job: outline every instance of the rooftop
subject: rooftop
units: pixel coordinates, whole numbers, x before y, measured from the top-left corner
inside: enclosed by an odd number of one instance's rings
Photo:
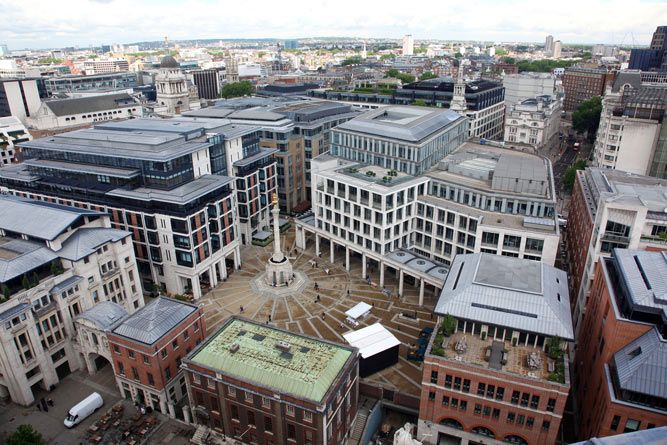
[[[75,223],[86,216],[100,217],[102,213],[85,209],[60,205],[41,201],[19,198],[7,195],[0,197],[0,229],[29,236],[33,238],[48,240],[53,240]]]
[[[154,189],[142,187],[130,190],[123,188],[114,189],[107,193],[108,196],[113,196],[133,199],[143,201],[156,201],[177,204],[185,204],[206,194],[212,192],[233,182],[234,178],[218,175],[203,175],[191,181],[173,189],[169,190]]]
[[[400,140],[413,143],[418,143],[437,134],[455,122],[466,119],[454,111],[410,106],[390,106],[372,110],[361,115],[336,127],[336,130],[348,131],[386,138]]]
[[[642,336],[631,342],[614,354],[613,360],[618,384],[622,391],[629,391],[650,396],[667,399],[667,352],[667,341],[661,338],[657,329],[651,329]]]
[[[271,326],[233,317],[228,320],[222,327],[197,349],[190,354],[188,361],[257,385],[320,403],[348,362],[356,353],[356,349],[282,330]]]
[[[93,253],[102,245],[108,242],[115,242],[127,237],[132,236],[130,232],[118,229],[93,227],[94,228],[79,228],[62,244],[62,248],[56,253],[61,257],[73,261],[77,261]]]
[[[80,314],[77,318],[87,320],[96,325],[99,329],[104,330],[110,329],[114,326],[128,314],[123,306],[111,301],[103,301],[96,304],[89,309]]]
[[[52,250],[41,244],[35,242],[12,238],[0,237],[0,283],[4,283],[12,279],[27,273],[58,258],[58,256]]]
[[[615,249],[613,255],[625,285],[626,294],[633,311],[657,313],[661,315],[663,319],[667,319],[667,252],[645,251],[622,249]]]
[[[116,94],[107,94],[95,96],[70,99],[44,101],[44,105],[48,107],[56,116],[65,116],[84,113],[102,111],[135,105],[138,105],[132,97],[126,93],[120,93]]]
[[[176,327],[191,314],[198,310],[197,306],[174,299],[163,297],[158,297],[135,312],[125,319],[119,325],[114,328],[112,332],[117,335],[148,345],[153,344]]]
[[[573,340],[573,330],[570,312],[567,276],[565,272],[537,261],[528,260],[481,253],[456,256],[452,265],[434,312],[441,315],[448,314],[458,318],[535,334]]]

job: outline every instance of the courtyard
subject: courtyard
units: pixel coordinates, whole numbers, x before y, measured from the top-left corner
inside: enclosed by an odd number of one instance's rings
[[[283,288],[275,295],[259,288],[253,281],[264,272],[266,263],[272,252],[273,243],[264,247],[247,246],[242,249],[242,267],[199,300],[204,305],[207,332],[212,333],[230,316],[239,315],[261,322],[268,322],[280,328],[345,344],[343,334],[379,322],[401,341],[399,363],[362,380],[367,383],[418,398],[421,390],[421,363],[407,360],[407,355],[411,345],[416,344],[421,330],[425,327],[433,327],[435,322],[431,313],[438,296],[427,289],[423,306],[418,306],[419,288],[406,281],[402,296],[398,298],[398,277],[392,272],[385,273],[385,288],[378,287],[379,273],[376,268],[368,267],[369,280],[362,278],[362,266],[360,257],[351,255],[349,273],[345,267],[345,251],[334,250],[334,263],[330,263],[329,246],[324,241],[322,251],[328,254],[317,257],[312,243],[303,251],[295,248],[295,231],[292,227],[282,234],[281,243],[294,268],[304,279],[306,283],[293,292]],[[372,305],[370,315],[353,328],[345,322],[345,312],[361,302]]]

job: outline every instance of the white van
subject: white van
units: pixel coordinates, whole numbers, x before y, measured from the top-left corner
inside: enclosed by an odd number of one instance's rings
[[[71,428],[81,422],[103,405],[103,400],[100,394],[96,392],[94,392],[69,410],[66,419],[64,420],[64,424],[67,428]]]

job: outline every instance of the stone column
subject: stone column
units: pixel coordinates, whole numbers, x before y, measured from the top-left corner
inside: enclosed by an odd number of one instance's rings
[[[199,275],[193,275],[195,276],[191,277],[191,282],[192,292],[194,300],[196,300],[200,299],[202,295],[201,288],[199,280]]]
[[[190,410],[188,405],[184,405],[182,410],[183,410],[184,421],[186,424],[190,424],[191,423],[191,419]]]
[[[424,295],[425,283],[423,279],[420,279],[420,283],[419,300],[419,306],[423,306]]]
[[[401,298],[403,294],[404,282],[404,271],[401,269],[399,272],[399,289],[398,291],[400,297],[401,295]]]
[[[210,281],[211,287],[213,288],[217,286],[218,282],[216,271],[216,267],[214,263],[209,269]]]
[[[234,250],[234,265],[237,270],[241,268],[241,257],[240,248],[238,245]]]
[[[383,262],[381,261],[379,262],[380,276],[380,280],[379,284],[381,288],[384,287],[384,283],[385,267]]]
[[[362,277],[365,281],[366,277],[366,270],[367,266],[366,261],[366,254],[364,253],[362,253]]]
[[[161,413],[165,415],[169,415],[171,413],[169,413],[166,401],[161,397],[159,401],[160,409]],[[152,404],[152,398],[151,396],[150,400],[151,406]]]
[[[222,260],[217,263],[217,267],[218,267],[221,279],[224,280],[227,278],[226,262],[224,258]]]
[[[173,419],[176,417],[175,414],[175,409],[174,404],[170,402],[167,406],[168,408],[168,413],[169,417]]]
[[[316,233],[315,236],[315,248],[316,256],[320,257],[320,235]]]
[[[345,251],[345,263],[346,271],[350,272],[350,251],[349,247],[346,246]]]
[[[334,253],[335,248],[333,240],[330,240],[330,263],[333,264],[334,264],[335,258],[335,251]]]
[[[89,375],[92,375],[96,374],[97,370],[95,364],[90,358],[90,354],[86,353],[84,353],[84,358],[87,369]]]

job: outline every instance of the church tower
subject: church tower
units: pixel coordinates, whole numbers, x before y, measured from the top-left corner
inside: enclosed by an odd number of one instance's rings
[[[454,86],[453,96],[452,100],[450,104],[450,109],[464,116],[466,115],[467,107],[465,96],[466,83],[463,77],[464,69],[464,63],[462,60],[459,64],[456,82]]]
[[[158,107],[165,109],[164,114],[171,115],[175,115],[190,110],[189,97],[189,93],[185,76],[181,71],[179,63],[171,56],[165,56],[161,61],[158,73],[156,77],[156,95]]]

